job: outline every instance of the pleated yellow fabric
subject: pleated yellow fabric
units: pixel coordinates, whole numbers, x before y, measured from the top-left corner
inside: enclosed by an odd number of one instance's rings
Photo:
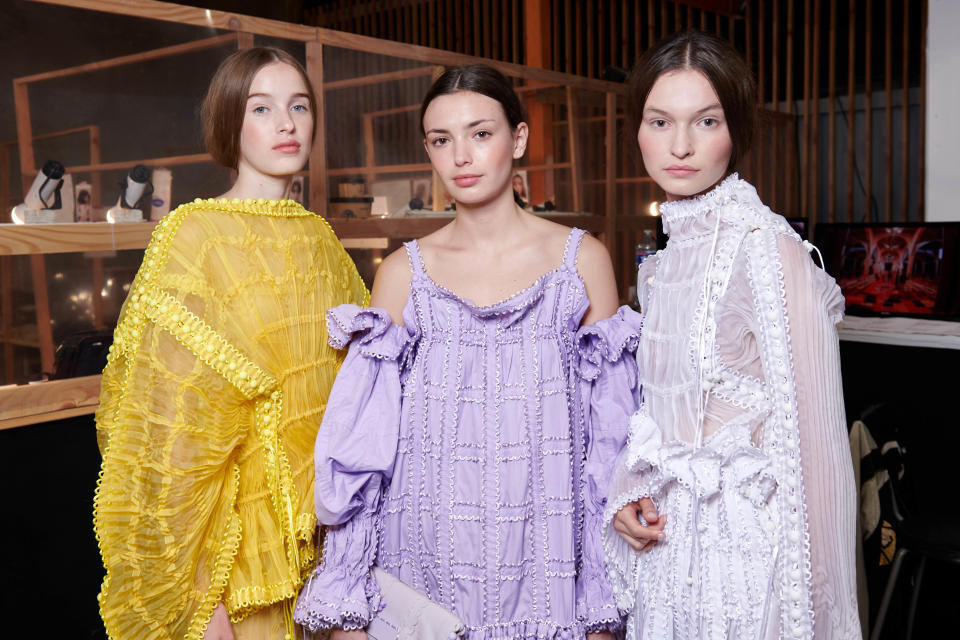
[[[272,607],[281,617],[314,565],[313,446],[329,392],[343,355],[328,347],[324,311],[341,303],[368,304],[368,294],[353,264],[326,221],[291,201],[238,200],[200,200],[181,206],[158,223],[119,320],[103,380],[96,427],[103,460],[95,504],[95,528],[106,572],[99,598],[102,616],[111,639],[200,639],[217,602],[223,601],[241,636],[244,618]]]

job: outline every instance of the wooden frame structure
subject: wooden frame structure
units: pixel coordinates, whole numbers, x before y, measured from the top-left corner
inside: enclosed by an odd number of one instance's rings
[[[18,140],[33,140],[30,112],[29,86],[33,83],[192,52],[233,43],[239,47],[252,46],[254,36],[276,37],[305,43],[307,73],[318,90],[319,111],[324,112],[323,100],[326,90],[383,82],[382,75],[324,83],[323,67],[324,47],[334,47],[421,62],[424,66],[396,73],[394,77],[431,74],[437,66],[486,62],[508,76],[523,79],[522,92],[552,88],[562,91],[570,115],[567,119],[570,161],[525,165],[527,171],[571,170],[574,210],[581,209],[584,184],[581,171],[582,158],[574,116],[579,91],[598,93],[605,108],[606,179],[616,179],[617,98],[626,92],[623,85],[514,64],[328,30],[150,0],[34,0],[64,6],[205,27],[231,33],[115,58],[17,78],[13,84]],[[146,223],[123,225],[92,223],[82,225],[0,226],[0,260],[12,255],[30,255],[38,306],[38,327],[50,327],[47,298],[44,253],[145,248],[154,225]],[[68,381],[57,381],[24,387],[0,388],[0,428],[37,422],[94,411],[99,388],[99,375]],[[327,177],[342,175],[430,171],[429,164],[377,166],[371,154],[361,167],[328,169],[324,128],[320,126],[309,162],[310,201],[315,212],[326,216]],[[330,221],[338,235],[349,243],[372,237],[412,237],[426,234],[449,221],[447,217],[414,219],[334,219]],[[563,223],[593,230],[611,247],[617,230],[617,191],[608,185],[605,191],[605,216],[585,214],[562,217]],[[68,167],[67,172],[98,172],[127,168],[137,164],[168,166],[209,162],[207,153],[102,163],[98,145],[88,164]],[[32,143],[18,145],[20,170],[24,191],[29,187],[37,171]],[[53,370],[53,339],[48,331],[39,339],[43,371]],[[10,304],[3,304],[3,319],[8,317]]]

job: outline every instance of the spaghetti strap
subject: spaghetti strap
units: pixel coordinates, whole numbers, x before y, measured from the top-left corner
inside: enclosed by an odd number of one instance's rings
[[[410,264],[412,273],[415,276],[425,276],[426,274],[419,248],[418,241],[415,239],[408,242],[404,243]]]
[[[576,262],[579,249],[582,239],[586,232],[582,229],[576,228],[572,228],[567,238],[563,260],[564,266],[576,271]]]

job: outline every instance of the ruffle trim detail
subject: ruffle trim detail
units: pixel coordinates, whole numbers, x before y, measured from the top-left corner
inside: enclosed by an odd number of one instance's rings
[[[342,304],[327,311],[327,326],[330,345],[337,349],[343,349],[352,342],[357,342],[361,354],[367,357],[400,361],[401,369],[409,356],[410,348],[419,336],[404,326],[394,324],[385,309],[372,307],[363,308],[352,304]]]
[[[373,617],[384,607],[379,587],[369,570],[363,582],[363,599],[346,596],[341,597],[338,602],[333,602],[327,597],[336,589],[330,585],[330,576],[325,576],[317,570],[306,582],[297,601],[294,611],[294,621],[312,632],[316,632],[322,629],[335,629],[352,630],[365,628]]]
[[[615,516],[623,507],[644,497],[652,498],[656,506],[656,500],[642,489],[638,487],[630,491],[621,493],[612,500],[608,500],[603,519],[602,541],[608,571],[608,575],[617,608],[624,615],[630,614],[636,606],[638,584],[639,556],[614,529],[612,523]]]
[[[626,624],[619,612],[616,604],[610,604],[595,610],[591,610],[588,614],[584,627],[584,633],[595,633],[605,631],[615,633],[623,629]]]
[[[626,306],[621,306],[614,316],[601,320],[594,324],[583,327],[577,333],[576,346],[579,357],[578,373],[584,380],[595,380],[601,373],[604,360],[613,363],[618,362],[625,352],[635,352],[639,342],[639,333],[643,316]]]
[[[763,506],[778,485],[768,457],[751,444],[748,425],[743,424],[729,425],[707,438],[698,450],[689,443],[677,441],[662,443],[660,430],[643,406],[631,419],[631,437],[628,444],[627,467],[635,473],[643,474],[649,478],[639,489],[642,496],[659,497],[667,486],[675,482],[696,493],[703,500],[720,492],[721,472],[722,468],[732,468],[734,472],[733,482],[743,496],[756,506]]]
[[[295,622],[315,632],[321,629],[340,628],[348,630],[366,627],[373,616],[383,608],[380,589],[370,570],[377,541],[377,528],[370,513],[362,513],[333,530],[328,529],[324,538],[321,562],[307,579],[296,602],[293,616]],[[359,549],[363,551],[361,556],[349,554]]]
[[[494,625],[474,626],[467,626],[467,637],[471,640],[571,640],[583,638],[586,632],[584,626],[579,622],[566,626],[553,622],[545,621],[527,620]]]
[[[214,610],[221,598],[224,591],[239,548],[242,535],[242,529],[240,519],[235,510],[237,495],[240,479],[240,471],[238,465],[233,466],[233,493],[230,506],[230,517],[222,539],[210,586],[191,622],[184,640],[198,640],[204,636]]]

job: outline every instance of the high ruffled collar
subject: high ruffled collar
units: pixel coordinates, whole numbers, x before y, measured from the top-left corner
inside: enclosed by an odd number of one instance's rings
[[[737,173],[732,173],[711,190],[699,196],[661,204],[659,208],[662,217],[664,232],[673,237],[694,235],[705,230],[712,230],[715,220],[713,216],[719,213],[721,209],[730,205],[744,205],[738,208],[745,212],[763,207],[754,187],[744,180],[740,179]]]

